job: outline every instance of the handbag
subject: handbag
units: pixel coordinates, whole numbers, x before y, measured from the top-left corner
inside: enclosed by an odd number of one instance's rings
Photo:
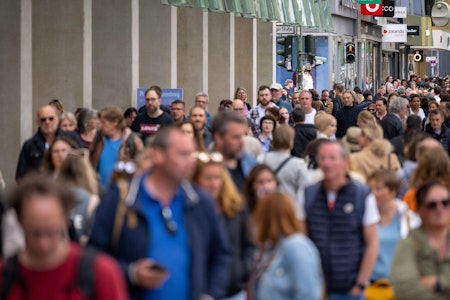
[[[365,299],[368,300],[393,300],[395,299],[393,286],[390,283],[389,279],[385,278],[382,278],[374,282],[366,289],[365,294]]]

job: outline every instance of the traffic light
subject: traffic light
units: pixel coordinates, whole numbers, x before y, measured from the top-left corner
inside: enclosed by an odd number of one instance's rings
[[[316,40],[314,36],[310,35],[306,35],[305,38],[305,52],[307,55],[307,61],[312,65],[316,64],[315,63],[316,42]]]
[[[277,39],[277,44],[281,45],[284,47],[276,52],[278,53],[276,54],[283,56],[283,60],[277,61],[277,65],[281,66],[287,70],[288,71],[292,71],[293,69],[292,65],[293,57],[293,48],[292,50],[293,42],[293,37],[291,36],[281,38]]]
[[[354,42],[350,42],[346,44],[346,63],[351,63],[355,62],[355,49],[356,51]]]

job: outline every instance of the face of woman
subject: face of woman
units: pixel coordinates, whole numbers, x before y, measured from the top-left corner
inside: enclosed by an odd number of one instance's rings
[[[88,120],[87,124],[87,128],[90,129],[97,129],[99,124],[99,122],[98,118],[93,118],[89,120]]]
[[[244,101],[246,100],[247,96],[246,92],[243,90],[239,90],[237,93],[237,98]]]
[[[273,121],[269,120],[264,120],[262,123],[262,129],[261,127],[262,132],[267,133],[272,133],[274,129],[274,125]]]
[[[63,131],[74,131],[75,129],[75,125],[68,119],[62,119],[60,123],[60,126]]]
[[[336,120],[333,120],[327,128],[326,128],[324,133],[329,137],[334,136],[337,130],[337,124]]]
[[[269,171],[268,170],[264,170],[257,176],[253,184],[253,189],[256,195],[261,196],[267,192],[274,191],[277,189],[277,183],[276,179],[273,174]]]
[[[102,133],[106,136],[111,137],[118,128],[118,121],[112,122],[103,117],[100,118],[101,129]]]
[[[206,164],[203,169],[198,179],[199,186],[212,195],[214,199],[217,199],[220,193],[223,184],[222,173],[222,169],[223,167],[219,164]]]
[[[429,105],[429,110],[433,110],[438,109],[437,105],[434,103],[433,103]]]
[[[285,119],[287,123],[288,122],[290,117],[289,113],[286,108],[281,108],[280,110],[280,114],[284,119],[284,121]]]
[[[370,188],[372,193],[375,197],[379,205],[382,204],[386,203],[390,201],[394,201],[396,193],[388,188],[382,181],[377,179],[372,179],[368,184]]]
[[[183,133],[192,137],[193,139],[194,137],[194,129],[192,125],[193,124],[187,123],[184,124],[180,127],[182,128],[180,128]]]
[[[411,108],[417,109],[420,108],[420,99],[416,97],[412,99],[410,103]]]
[[[51,160],[55,170],[59,170],[62,164],[68,153],[71,149],[70,145],[63,141],[58,141],[54,143],[54,144],[51,151]]]
[[[450,206],[449,191],[445,187],[441,186],[433,186],[428,192],[425,198],[424,204],[419,208],[419,214],[422,220],[423,225],[427,228],[432,229],[438,229],[443,227],[447,227],[449,223],[449,212]]]

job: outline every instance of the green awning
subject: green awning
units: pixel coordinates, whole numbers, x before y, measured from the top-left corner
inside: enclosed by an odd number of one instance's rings
[[[244,17],[256,18],[268,21],[272,21],[286,24],[299,25],[308,28],[316,28],[321,31],[329,32],[333,31],[333,27],[331,19],[331,15],[329,5],[327,0],[161,0],[162,4],[172,5],[180,7],[192,7],[215,12],[231,12]]]

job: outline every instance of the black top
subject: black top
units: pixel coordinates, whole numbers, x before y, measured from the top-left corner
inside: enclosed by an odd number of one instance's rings
[[[145,110],[144,112],[138,115],[133,122],[131,126],[132,130],[139,133],[144,142],[148,136],[152,135],[158,131],[160,127],[173,124],[174,122],[171,116],[164,112],[159,116],[155,118],[149,117]]]

